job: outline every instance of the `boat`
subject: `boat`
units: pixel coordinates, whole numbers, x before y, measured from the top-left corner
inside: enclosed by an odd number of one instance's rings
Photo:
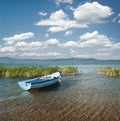
[[[25,90],[29,90],[35,88],[40,88],[52,85],[58,82],[60,83],[61,81],[61,77],[60,72],[56,72],[54,73],[53,73],[49,75],[35,78],[27,80],[21,81],[18,82],[18,84],[21,88]]]

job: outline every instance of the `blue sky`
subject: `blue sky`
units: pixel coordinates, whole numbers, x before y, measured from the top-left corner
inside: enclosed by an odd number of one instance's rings
[[[69,58],[73,57],[78,58],[85,58],[106,59],[120,59],[120,0],[113,1],[115,0],[96,0],[98,1],[92,0],[1,0],[0,3],[0,57],[26,58],[39,59],[46,59],[65,58]]]

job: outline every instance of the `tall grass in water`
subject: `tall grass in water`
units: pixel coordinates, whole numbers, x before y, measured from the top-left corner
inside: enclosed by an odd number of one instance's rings
[[[75,75],[79,74],[79,73],[76,67],[72,66],[66,66],[62,68],[61,67],[61,71],[63,75]]]
[[[62,67],[54,66],[44,67],[40,66],[36,67],[32,66],[34,67],[26,66],[0,66],[0,77],[24,77],[31,78],[41,76],[46,75],[59,71],[64,75],[74,75],[78,74],[78,72],[77,68],[70,66]]]
[[[115,77],[120,77],[120,67],[101,67],[97,68],[97,71],[101,74],[106,76]]]

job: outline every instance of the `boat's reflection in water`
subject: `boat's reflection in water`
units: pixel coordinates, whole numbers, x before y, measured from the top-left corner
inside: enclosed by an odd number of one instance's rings
[[[27,91],[24,92],[20,95],[24,98],[31,98],[35,96],[31,93]]]

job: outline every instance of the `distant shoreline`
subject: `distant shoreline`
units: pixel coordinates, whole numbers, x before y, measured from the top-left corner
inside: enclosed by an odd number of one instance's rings
[[[4,57],[0,57],[0,64],[5,65],[16,65],[14,66],[23,65],[35,66],[43,65],[47,66],[56,65],[66,65],[64,66],[69,65],[120,65],[120,60],[99,60],[91,58],[68,58],[52,59],[20,59],[12,58]]]

